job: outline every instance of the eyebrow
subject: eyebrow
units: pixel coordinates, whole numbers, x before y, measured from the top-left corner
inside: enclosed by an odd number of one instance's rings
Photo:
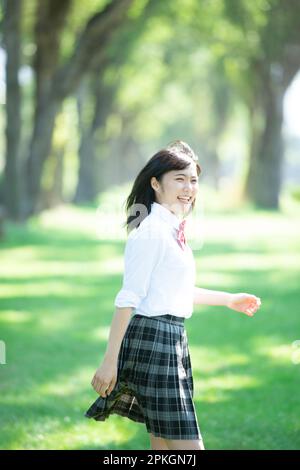
[[[175,176],[177,176],[181,175],[187,177],[185,176],[189,176],[188,175],[181,173],[179,174],[175,174]],[[197,178],[197,176],[192,176],[192,178]]]

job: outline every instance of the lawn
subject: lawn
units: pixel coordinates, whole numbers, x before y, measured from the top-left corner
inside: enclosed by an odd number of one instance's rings
[[[32,219],[25,225],[5,224],[5,238],[0,244],[0,339],[5,347],[5,364],[0,364],[0,416],[1,422],[0,449],[149,449],[149,439],[144,425],[115,415],[101,423],[86,419],[83,414],[97,396],[89,383],[104,352],[114,309],[113,302],[122,282],[124,240],[117,229],[112,237],[113,228],[108,220],[96,229],[95,208],[75,208],[66,206]],[[199,424],[207,449],[300,449],[300,323],[299,319],[300,267],[300,218],[290,211],[276,212],[246,210],[235,212],[213,212],[202,217],[203,224],[191,242],[197,264],[197,285],[204,288],[232,292],[249,292],[261,297],[262,306],[253,318],[223,307],[196,306],[193,315],[186,323],[195,382],[195,402]],[[99,211],[97,217],[103,222],[104,214]]]

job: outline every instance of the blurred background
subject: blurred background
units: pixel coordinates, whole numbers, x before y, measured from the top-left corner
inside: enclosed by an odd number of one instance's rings
[[[193,318],[187,323],[195,380],[195,402],[206,449],[295,449],[300,447],[299,396],[300,333],[299,328],[300,259],[300,2],[294,0],[84,0],[0,0],[0,387],[1,427],[0,448],[127,449],[149,448],[149,438],[143,426],[113,415],[104,423],[91,422],[82,416],[96,396],[89,383],[104,353],[113,311],[113,300],[122,284],[124,243],[126,239],[124,203],[138,172],[155,152],[177,138],[186,141],[198,156],[202,170],[197,206],[191,217],[190,240],[197,263],[197,285],[208,289],[252,293],[260,297],[263,305],[253,319],[220,307],[196,306]]]

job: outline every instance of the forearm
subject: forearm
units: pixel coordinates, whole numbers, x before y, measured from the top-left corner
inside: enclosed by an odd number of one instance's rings
[[[202,288],[194,287],[194,304],[214,305],[227,306],[232,294],[227,292],[220,291],[216,291],[204,289]]]
[[[104,359],[117,360],[122,341],[126,331],[131,318],[133,308],[131,307],[122,308],[116,307],[116,309],[112,322],[107,346],[105,354]]]

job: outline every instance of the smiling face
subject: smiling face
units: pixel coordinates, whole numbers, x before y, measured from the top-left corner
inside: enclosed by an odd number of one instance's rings
[[[182,170],[173,170],[164,174],[160,182],[154,177],[151,178],[151,185],[155,192],[156,202],[163,205],[178,217],[181,218],[190,212],[192,202],[195,200],[198,190],[198,178],[196,166],[192,161],[188,167]]]

